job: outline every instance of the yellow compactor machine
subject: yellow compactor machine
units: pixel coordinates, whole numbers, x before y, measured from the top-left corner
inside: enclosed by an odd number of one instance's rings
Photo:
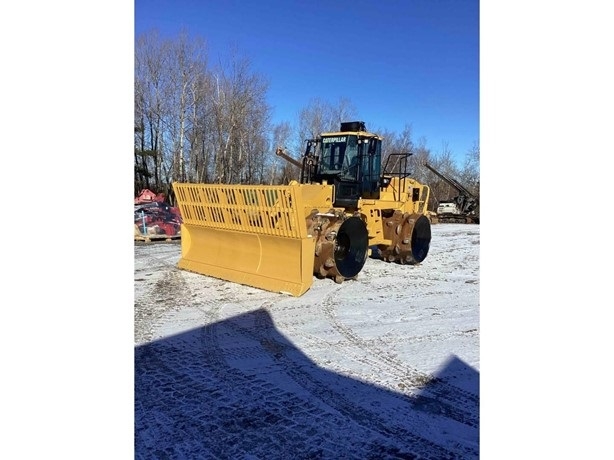
[[[355,278],[362,269],[371,249],[376,249],[383,260],[405,264],[418,264],[427,257],[431,239],[431,228],[426,208],[429,196],[429,188],[410,178],[407,172],[409,153],[389,155],[385,168],[381,167],[381,139],[378,135],[367,132],[363,122],[343,122],[339,132],[323,133],[315,139],[309,140],[302,161],[295,160],[278,148],[277,154],[301,168],[301,179],[282,186],[220,185],[214,184],[172,183],[183,221],[181,232],[181,255],[179,268],[267,290],[300,296],[312,286],[314,276],[332,278],[338,283]]]
[[[382,168],[382,138],[378,135],[367,131],[363,121],[342,122],[339,131],[323,133],[315,139],[307,140],[306,150],[301,162],[284,153],[283,149],[278,148],[276,153],[301,169],[301,184],[331,184],[334,188],[333,206],[345,209],[347,213],[361,217],[367,225],[369,237],[369,246],[377,249],[382,260],[404,264],[418,264],[427,257],[431,239],[431,225],[427,208],[430,192],[429,187],[410,177],[409,162],[410,153],[395,153],[388,155],[386,162]]]

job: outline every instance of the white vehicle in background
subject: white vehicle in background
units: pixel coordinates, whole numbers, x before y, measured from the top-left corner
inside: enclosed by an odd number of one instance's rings
[[[457,215],[462,213],[455,202],[451,201],[452,202],[440,202],[440,203],[436,211],[438,215],[443,215],[450,214]]]

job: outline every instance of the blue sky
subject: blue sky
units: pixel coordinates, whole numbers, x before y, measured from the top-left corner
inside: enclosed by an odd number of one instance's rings
[[[299,111],[315,97],[334,104],[341,98],[351,99],[358,112],[358,117],[373,131],[388,130],[400,133],[406,125],[411,125],[415,142],[423,137],[433,153],[440,153],[445,143],[459,162],[479,139],[479,2],[475,0],[380,0],[298,1],[264,0],[253,2],[234,0],[203,1],[191,0],[135,0],[135,35],[155,28],[164,36],[175,36],[183,29],[206,40],[212,57],[224,57],[232,45],[236,46],[242,54],[250,59],[254,70],[269,80],[268,102],[273,108],[273,122],[297,123]]]

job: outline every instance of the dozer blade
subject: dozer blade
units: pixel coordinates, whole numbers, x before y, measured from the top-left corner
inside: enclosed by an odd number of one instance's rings
[[[181,235],[182,255],[177,267],[190,271],[275,292],[284,292],[299,297],[312,286],[314,273],[321,273],[321,266],[330,260],[317,264],[316,245],[324,240],[337,250],[332,259],[332,267],[327,266],[326,276],[335,277],[336,281],[355,276],[362,268],[362,264],[351,261],[362,258],[367,253],[366,227],[361,220],[359,225],[353,220],[344,227],[342,218],[335,227],[343,240],[342,245],[337,242],[337,232],[322,233],[322,226],[307,226],[305,206],[314,206],[313,202],[307,203],[303,196],[315,191],[310,189],[311,185],[261,186],[174,183],[173,186],[183,221]]]
[[[313,280],[313,261],[314,239],[298,239],[228,230],[193,226],[183,223],[182,232],[182,256],[177,267],[190,271],[275,292],[285,292],[299,297],[311,287]]]

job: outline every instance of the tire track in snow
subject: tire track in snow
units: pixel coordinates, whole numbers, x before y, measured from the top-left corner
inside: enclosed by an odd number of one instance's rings
[[[259,315],[259,325],[257,330],[263,332],[265,338],[260,339],[277,360],[284,364],[284,369],[292,379],[303,387],[311,395],[319,399],[353,421],[371,431],[375,431],[387,439],[396,439],[411,440],[411,447],[397,444],[395,448],[404,449],[410,448],[411,454],[427,459],[466,458],[467,454],[472,458],[478,454],[475,450],[464,446],[458,446],[463,452],[462,456],[458,457],[459,453],[451,451],[401,426],[392,424],[376,412],[368,410],[356,404],[356,401],[349,399],[343,392],[335,391],[335,387],[305,371],[305,366],[294,362],[288,352],[288,347],[275,341],[267,331],[271,329],[263,309]],[[390,392],[370,385],[370,392],[381,392],[390,396]],[[408,403],[401,396],[393,395],[392,397],[399,399],[401,403]],[[249,330],[243,332],[249,335]],[[417,404],[411,407],[416,408]]]
[[[202,322],[208,325],[197,332],[198,339],[188,346],[169,345],[165,340],[149,345],[137,353],[137,388],[149,395],[146,401],[137,401],[137,413],[144,413],[144,403],[157,414],[155,421],[139,419],[137,458],[145,458],[156,445],[154,455],[175,457],[179,454],[186,458],[209,456],[216,458],[238,458],[248,453],[269,458],[335,458],[339,449],[348,451],[349,458],[361,459],[364,452],[371,452],[378,457],[390,451],[384,440],[343,445],[344,437],[330,437],[340,426],[354,423],[345,417],[325,409],[314,403],[311,394],[306,399],[301,390],[287,391],[274,385],[271,381],[232,366],[234,360],[243,358],[242,351],[249,350],[250,358],[257,362],[271,361],[278,374],[288,373],[278,364],[274,362],[269,350],[247,344],[250,339],[258,340],[262,334],[257,331],[247,335],[244,328],[231,324],[232,333],[227,329],[234,319],[220,321],[221,303],[217,301],[193,302],[191,306],[202,312]],[[182,278],[167,274],[162,277],[167,291],[182,295],[179,300],[193,297]],[[174,407],[168,407],[169,394],[175,403]],[[204,363],[202,367],[193,368],[195,362]],[[227,345],[238,340],[238,347]],[[171,382],[159,387],[156,382]],[[147,437],[147,432],[158,434]],[[208,439],[196,443],[195,439]]]
[[[162,458],[226,458],[225,449],[218,443],[209,441],[208,434],[215,430],[210,419],[209,410],[217,401],[224,382],[209,372],[208,366],[194,366],[193,363],[205,362],[211,358],[198,346],[180,346],[163,340],[135,348],[135,459]],[[193,294],[179,271],[171,263],[164,264],[168,270],[157,284],[154,290],[163,288],[179,299],[189,302]],[[222,305],[206,301],[191,304],[202,316],[202,320],[206,324],[215,319]]]
[[[232,329],[231,337],[246,337],[259,344],[258,351],[254,353],[254,346],[249,347],[251,358],[259,362],[271,362],[270,366],[258,375],[278,373],[280,377],[267,380],[249,375],[229,365],[228,360],[240,358],[239,353],[243,348],[229,352],[220,346],[218,337],[223,332],[208,328],[205,335],[203,346],[216,365],[214,371],[221,378],[232,383],[234,387],[247,387],[252,389],[250,396],[240,404],[247,406],[275,394],[274,399],[269,401],[273,414],[286,416],[276,424],[275,433],[284,428],[285,436],[290,443],[279,443],[275,448],[279,450],[280,456],[275,457],[270,445],[265,447],[262,453],[268,458],[322,458],[335,458],[340,451],[348,458],[363,458],[364,452],[372,452],[377,457],[390,448],[385,445],[385,439],[362,443],[358,439],[368,439],[366,435],[355,439],[355,432],[361,425],[353,426],[356,422],[355,417],[348,417],[347,412],[341,414],[323,408],[318,404],[314,404],[314,400],[322,400],[313,391],[305,387],[303,379],[292,378],[295,389],[288,392],[278,386],[273,389],[275,381],[284,380],[293,376],[292,368],[288,369],[287,363],[280,361],[280,356],[289,346],[270,338],[269,333],[272,328],[268,315],[263,315],[264,309],[252,313],[256,316],[255,323],[250,327],[240,325],[232,318],[221,324]],[[343,438],[335,440],[334,434],[339,428],[348,424],[352,426],[351,430],[353,445],[345,444]],[[307,413],[307,422],[306,429],[300,429],[306,423],[299,419]],[[309,446],[308,453],[298,448],[293,452],[295,446]],[[258,394],[258,388],[264,388],[262,394]],[[283,406],[287,410],[282,410],[279,406]],[[307,390],[306,396],[303,390]]]
[[[177,295],[182,296],[181,288],[177,287],[177,283],[181,280],[182,275],[177,268],[167,268],[150,289],[140,295],[135,301],[135,324],[139,324],[139,328],[135,328],[135,343],[140,344],[152,340],[156,326],[169,311],[169,305],[174,305],[177,300]]]
[[[477,427],[480,421],[472,414],[479,401],[476,395],[421,372],[409,366],[386,351],[377,346],[371,341],[364,340],[349,327],[341,322],[336,315],[334,305],[334,291],[321,301],[321,311],[333,327],[355,347],[366,352],[376,359],[366,358],[370,364],[375,365],[378,373],[387,372],[397,376],[412,394],[416,389],[433,395],[436,399],[413,395],[418,398],[417,402],[427,407],[440,406],[440,410],[449,417],[473,427]],[[454,408],[448,404],[443,403],[444,399],[458,408]]]

